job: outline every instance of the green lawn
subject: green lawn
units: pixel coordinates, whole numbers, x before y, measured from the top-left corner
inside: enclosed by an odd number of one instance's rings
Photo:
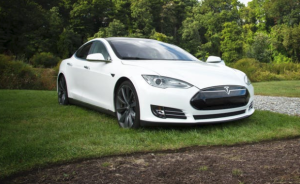
[[[253,83],[253,85],[255,89],[255,94],[258,95],[262,95],[279,96],[296,97],[300,97],[300,82],[299,80],[297,81],[279,81],[265,82],[261,82]]]
[[[74,106],[60,106],[57,102],[57,96],[55,91],[6,90],[0,90],[0,178],[8,176],[14,173],[54,163],[60,163],[85,158],[99,157],[109,155],[129,153],[140,151],[148,151],[174,149],[196,145],[200,146],[213,145],[230,145],[238,143],[245,143],[299,136],[300,134],[300,117],[283,115],[264,111],[256,111],[254,115],[247,119],[223,124],[199,126],[195,127],[185,127],[149,128],[136,130],[120,129],[115,118],[97,112]]]

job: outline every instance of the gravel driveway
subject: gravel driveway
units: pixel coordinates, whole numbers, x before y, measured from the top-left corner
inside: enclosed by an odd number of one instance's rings
[[[280,97],[265,96],[255,95],[254,105],[255,109],[264,110],[266,110],[279,113],[291,115],[295,115],[300,116],[300,98]]]

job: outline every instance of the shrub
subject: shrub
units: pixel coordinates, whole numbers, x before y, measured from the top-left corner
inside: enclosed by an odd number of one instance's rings
[[[48,90],[55,90],[56,88],[56,84],[57,74],[54,69],[50,69],[39,68],[35,69],[35,72],[38,77],[38,78],[37,82],[41,89]]]
[[[244,58],[234,63],[229,65],[229,66],[237,69],[242,71],[247,74],[247,75],[250,79],[253,82],[269,81],[284,80],[299,80],[300,78],[300,64],[292,63],[259,63],[257,60],[249,58]]]
[[[240,60],[239,60],[232,65],[232,67],[242,71],[250,78],[250,80],[254,82],[257,81],[257,80],[255,76],[257,76],[257,73],[260,68],[260,63],[256,60],[252,58],[245,58]]]
[[[32,67],[32,66],[29,65],[21,61],[13,61],[11,57],[3,55],[0,55],[0,89],[33,89],[38,86],[35,82],[36,80],[36,76]]]
[[[17,61],[12,59],[13,58],[5,55],[0,55],[0,89],[35,89],[54,90],[56,87],[56,74],[54,69],[41,69],[43,68],[36,69],[32,67],[32,66],[21,61]]]
[[[54,68],[53,67],[55,75],[57,75],[59,71],[60,63],[61,65],[62,59],[61,62],[60,60]]]
[[[60,59],[52,54],[48,52],[41,52],[43,53],[35,54],[31,59],[31,64],[35,67],[43,67],[48,68],[56,66]]]

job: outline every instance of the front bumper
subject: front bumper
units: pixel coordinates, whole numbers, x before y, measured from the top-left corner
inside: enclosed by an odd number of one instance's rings
[[[198,88],[194,87],[187,89],[181,89],[171,88],[163,89],[157,88],[150,86],[141,86],[138,90],[139,99],[140,103],[140,119],[143,124],[151,123],[182,124],[202,124],[224,122],[231,121],[244,118],[251,116],[254,112],[254,108],[249,108],[254,99],[254,91],[252,85],[247,87],[250,97],[248,103],[245,105],[237,108],[233,108],[213,110],[198,110],[192,107],[190,103],[192,97],[199,92]],[[155,116],[152,112],[151,105],[180,109],[186,117],[186,119],[178,118],[160,118]]]

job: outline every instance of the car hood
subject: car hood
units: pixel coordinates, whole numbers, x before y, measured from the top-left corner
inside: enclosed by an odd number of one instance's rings
[[[131,61],[127,61],[121,61],[125,65],[130,65],[144,68],[152,71],[151,73],[142,73],[145,75],[153,75],[153,71],[157,75],[169,77],[182,80],[187,82],[199,88],[200,89],[212,86],[225,85],[238,85],[245,86],[244,78],[244,74],[239,71],[220,64],[211,64],[199,61],[164,61],[166,60],[156,61],[151,60],[149,61],[137,61],[139,60]]]

